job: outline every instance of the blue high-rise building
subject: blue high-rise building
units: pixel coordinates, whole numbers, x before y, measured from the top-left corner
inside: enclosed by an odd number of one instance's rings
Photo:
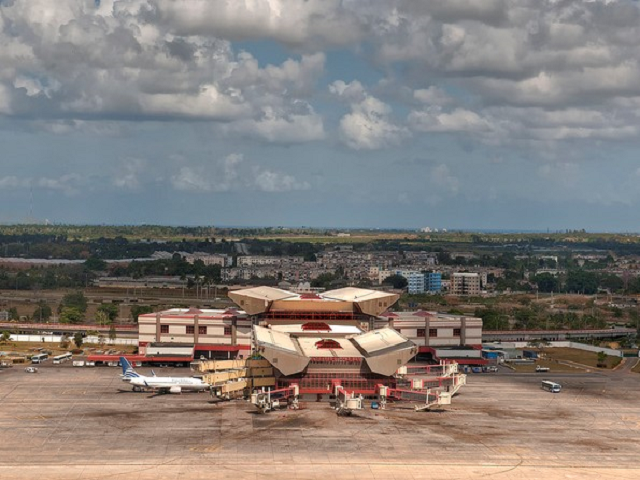
[[[425,291],[432,293],[439,293],[442,289],[442,276],[440,272],[428,272],[424,274],[424,279]]]

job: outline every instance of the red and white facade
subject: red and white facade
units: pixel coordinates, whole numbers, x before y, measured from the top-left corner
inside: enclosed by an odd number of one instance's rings
[[[395,312],[381,315],[393,327],[420,347],[473,347],[481,348],[482,340],[482,318],[422,311],[415,312]]]
[[[233,357],[244,352],[248,353],[251,348],[251,337],[252,321],[245,313],[234,309],[221,310],[213,309],[185,309],[175,308],[160,312],[142,315],[138,316],[139,328],[139,349],[141,354],[146,353],[147,346],[153,343],[165,343],[190,345],[194,346],[195,357],[204,356],[208,358],[219,357]]]
[[[230,297],[243,310],[195,309],[176,308],[139,316],[139,354],[155,355],[159,353],[151,350],[151,344],[163,344],[192,346],[194,358],[232,358],[249,355],[256,335],[254,328],[265,327],[271,331],[263,334],[276,336],[282,340],[283,335],[294,337],[295,349],[305,357],[312,359],[311,367],[326,353],[321,346],[310,353],[307,337],[314,337],[313,345],[328,338],[342,343],[345,336],[355,337],[374,330],[389,328],[400,334],[396,347],[408,340],[417,348],[415,353],[430,353],[434,359],[455,358],[464,363],[465,358],[481,358],[482,322],[480,318],[420,311],[391,313],[386,310],[397,301],[398,295],[377,291],[350,288],[326,292],[320,295],[302,294],[266,287],[258,287],[231,292]],[[349,357],[350,345],[346,343],[337,349],[329,349],[336,358]],[[271,343],[263,339],[264,346]]]

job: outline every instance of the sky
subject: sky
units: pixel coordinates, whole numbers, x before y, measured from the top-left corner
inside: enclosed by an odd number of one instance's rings
[[[0,223],[153,224],[180,225],[486,229],[640,231],[640,6],[636,1],[492,0],[267,0],[0,0]]]

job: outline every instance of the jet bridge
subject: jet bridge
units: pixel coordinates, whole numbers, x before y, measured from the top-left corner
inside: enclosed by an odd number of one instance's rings
[[[335,408],[338,415],[341,416],[350,416],[354,410],[363,410],[363,395],[357,395],[353,392],[347,392],[340,384],[340,380],[334,380],[332,385],[336,400]]]
[[[380,408],[385,410],[388,400],[397,400],[415,402],[414,407],[415,411],[427,411],[434,407],[451,404],[451,394],[447,392],[433,392],[430,390],[419,391],[415,390],[408,390],[392,388],[382,385],[378,385],[378,393],[380,400]]]
[[[263,387],[262,391],[256,392],[251,394],[251,402],[262,414],[276,409],[289,407],[288,408],[296,410],[299,408],[299,388],[297,384],[293,384],[288,387],[274,390],[265,390]]]
[[[399,368],[396,374],[399,386],[413,390],[437,389],[444,393],[449,393],[453,396],[458,392],[463,385],[466,385],[466,374],[459,373],[458,364],[454,362],[441,362],[437,365],[409,365]]]

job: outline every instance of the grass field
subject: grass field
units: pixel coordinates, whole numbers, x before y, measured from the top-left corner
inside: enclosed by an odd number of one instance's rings
[[[552,361],[565,360],[593,367],[597,367],[598,360],[598,356],[596,352],[591,352],[582,350],[567,348],[546,348],[543,352],[546,361]],[[612,368],[618,365],[621,361],[621,357],[607,356],[605,362],[606,368]]]

